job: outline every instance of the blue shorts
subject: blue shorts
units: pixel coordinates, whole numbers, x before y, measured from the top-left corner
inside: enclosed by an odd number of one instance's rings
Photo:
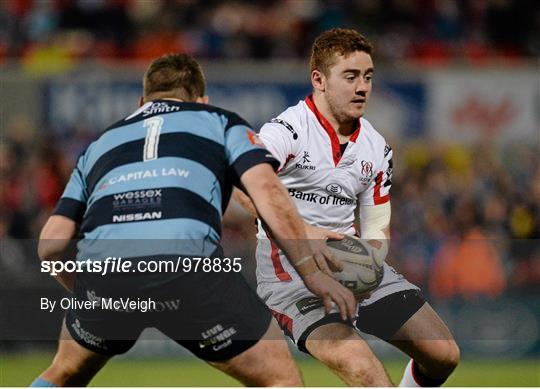
[[[86,305],[93,305],[92,309],[72,307],[66,312],[66,325],[71,335],[80,345],[99,354],[112,355],[125,353],[132,347],[143,330],[149,327],[154,327],[203,360],[218,361],[232,358],[256,344],[269,328],[271,313],[246,282],[240,273],[212,273],[198,272],[179,275],[162,283],[156,274],[110,274],[105,276],[88,273],[77,274],[73,297],[78,301],[87,301]]]

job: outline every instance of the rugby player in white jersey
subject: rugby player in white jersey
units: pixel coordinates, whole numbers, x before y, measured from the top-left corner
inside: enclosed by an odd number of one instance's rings
[[[371,56],[373,46],[355,30],[335,29],[322,33],[314,42],[310,63],[313,94],[262,126],[259,138],[280,162],[279,175],[305,221],[309,239],[341,238],[341,234],[360,235],[384,255],[387,251],[391,210],[389,193],[392,176],[392,150],[385,140],[363,116],[372,88],[373,64]],[[369,298],[360,302],[356,323],[352,324],[341,319],[336,308],[335,313],[325,314],[324,306],[304,285],[300,278],[259,222],[258,229],[257,268],[258,293],[271,309],[284,331],[300,349],[319,359],[350,386],[393,386],[381,364],[356,329],[372,334],[394,345],[412,358],[405,370],[400,386],[440,386],[458,365],[459,349],[447,327],[421,295],[419,289],[386,263],[383,281]],[[354,229],[355,210],[358,206],[360,217],[360,234]],[[334,266],[320,257],[319,266],[327,271]],[[238,192],[235,198],[249,207]]]

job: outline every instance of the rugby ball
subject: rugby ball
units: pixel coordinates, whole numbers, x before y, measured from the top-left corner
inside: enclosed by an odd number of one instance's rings
[[[346,235],[342,240],[328,240],[327,244],[335,258],[343,262],[344,267],[343,271],[334,273],[335,278],[342,284],[357,295],[373,290],[381,283],[384,272],[384,258],[378,255],[375,248],[370,245],[365,241]]]

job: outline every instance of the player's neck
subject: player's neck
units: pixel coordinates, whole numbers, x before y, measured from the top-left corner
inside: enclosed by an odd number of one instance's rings
[[[350,137],[354,132],[357,126],[355,124],[353,120],[340,121],[334,114],[330,108],[326,100],[323,95],[318,93],[313,93],[313,99],[314,103],[318,110],[326,119],[330,124],[336,133],[339,139],[340,139],[340,143],[344,143],[348,141]]]
[[[162,97],[164,98],[160,98],[160,100],[167,100],[179,102],[185,102],[185,100],[179,98],[167,97]]]

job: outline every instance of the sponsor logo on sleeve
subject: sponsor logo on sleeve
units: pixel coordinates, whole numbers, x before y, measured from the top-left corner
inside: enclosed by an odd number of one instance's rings
[[[387,144],[386,143],[384,150],[384,157],[387,157],[388,155],[392,150],[391,146]]]
[[[386,177],[387,177],[383,186],[386,187],[387,187],[392,185],[393,169],[393,160],[391,157],[390,160],[388,162],[388,167],[386,171]]]
[[[257,145],[263,147],[264,147],[264,145],[260,139],[257,135],[257,134],[250,130],[246,130],[247,135],[248,139],[252,145]]]
[[[270,120],[270,123],[277,123],[283,125],[292,135],[294,140],[296,140],[298,139],[298,135],[294,129],[291,124],[290,124],[284,120],[279,118],[274,118]]]

